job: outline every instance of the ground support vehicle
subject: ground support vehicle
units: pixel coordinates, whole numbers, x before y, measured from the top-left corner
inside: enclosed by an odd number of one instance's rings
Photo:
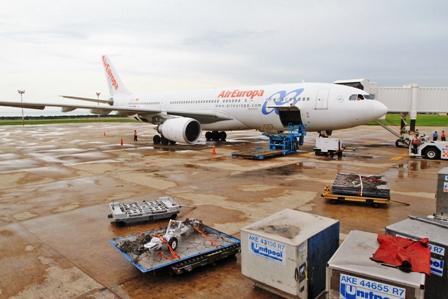
[[[416,147],[411,144],[409,147],[409,157],[422,157],[426,159],[436,160],[434,159],[448,160],[448,141],[425,141]]]
[[[336,154],[340,159],[342,157],[343,151],[343,146],[342,142],[339,138],[321,137],[320,136],[316,138],[314,150],[316,156],[325,155],[332,157]]]
[[[232,153],[232,157],[239,157],[247,159],[262,160],[274,157],[286,155],[296,153],[299,147],[303,144],[306,133],[305,128],[301,123],[297,125],[288,125],[288,132],[284,133],[269,134],[265,133],[265,134],[269,139],[269,149],[257,149],[253,151],[248,151],[238,152]]]

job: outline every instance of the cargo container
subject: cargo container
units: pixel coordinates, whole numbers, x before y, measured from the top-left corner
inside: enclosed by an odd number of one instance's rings
[[[358,196],[365,197],[381,198],[390,199],[390,189],[386,180],[385,176],[375,175],[364,175],[352,173],[338,173],[331,187],[331,191],[333,194]]]
[[[243,274],[254,281],[256,286],[277,294],[286,298],[316,298],[325,291],[325,271],[326,263],[336,250],[339,244],[339,221],[333,219],[289,209],[285,209],[266,218],[249,225],[241,229],[241,266]]]
[[[425,298],[438,299],[448,299],[448,222],[427,218],[411,217],[404,220],[386,227],[386,232],[393,235],[415,239],[426,237],[429,238],[431,254],[431,274],[428,278],[426,284]]]
[[[380,264],[370,259],[379,246],[377,239],[377,234],[359,231],[350,231],[344,241],[328,263],[326,279],[326,286],[327,294],[329,299],[369,298],[382,299],[420,299],[424,298],[425,274],[413,272],[406,273],[396,268]]]
[[[436,216],[439,218],[444,219],[448,219],[448,167],[446,167],[441,169],[438,173],[438,180],[436,196]]]

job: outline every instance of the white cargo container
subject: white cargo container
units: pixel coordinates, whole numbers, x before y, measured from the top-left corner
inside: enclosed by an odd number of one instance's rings
[[[336,250],[339,244],[339,221],[332,219],[290,209],[286,209],[245,227],[241,229],[241,261],[242,273],[254,281],[257,286],[287,298],[317,298],[325,289],[325,270],[327,262]]]
[[[424,299],[425,274],[413,272],[406,273],[398,269],[380,264],[370,259],[379,246],[376,234],[354,230],[350,232],[334,255],[328,263],[326,282],[326,287],[329,299],[373,298],[378,299]]]

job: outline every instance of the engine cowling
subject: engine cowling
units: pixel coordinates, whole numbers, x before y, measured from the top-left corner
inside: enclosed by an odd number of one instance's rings
[[[196,120],[191,118],[182,117],[166,119],[158,128],[159,133],[163,135],[167,139],[173,141],[186,143],[191,144],[197,141],[200,136],[201,132],[201,127],[200,123]]]

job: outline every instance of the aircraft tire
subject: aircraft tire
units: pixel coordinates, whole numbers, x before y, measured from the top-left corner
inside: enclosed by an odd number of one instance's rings
[[[169,144],[169,140],[162,136],[161,139],[161,144],[164,145],[168,145]]]
[[[212,139],[212,135],[213,137],[212,132],[208,131],[207,131],[205,134],[206,141],[211,141]]]
[[[153,144],[157,145],[161,143],[161,139],[160,135],[154,135],[153,138]]]
[[[212,131],[211,134],[212,140],[215,141],[219,141],[219,132],[217,131]]]
[[[176,249],[178,246],[178,242],[177,238],[173,237],[169,240],[168,244],[169,242],[170,247],[174,250],[176,250]]]
[[[227,135],[225,131],[222,131],[218,133],[219,139],[220,140],[224,142],[226,141],[226,139]]]
[[[429,147],[424,151],[423,156],[427,159],[434,160],[439,158],[439,151],[436,147],[432,146],[430,147]]]

